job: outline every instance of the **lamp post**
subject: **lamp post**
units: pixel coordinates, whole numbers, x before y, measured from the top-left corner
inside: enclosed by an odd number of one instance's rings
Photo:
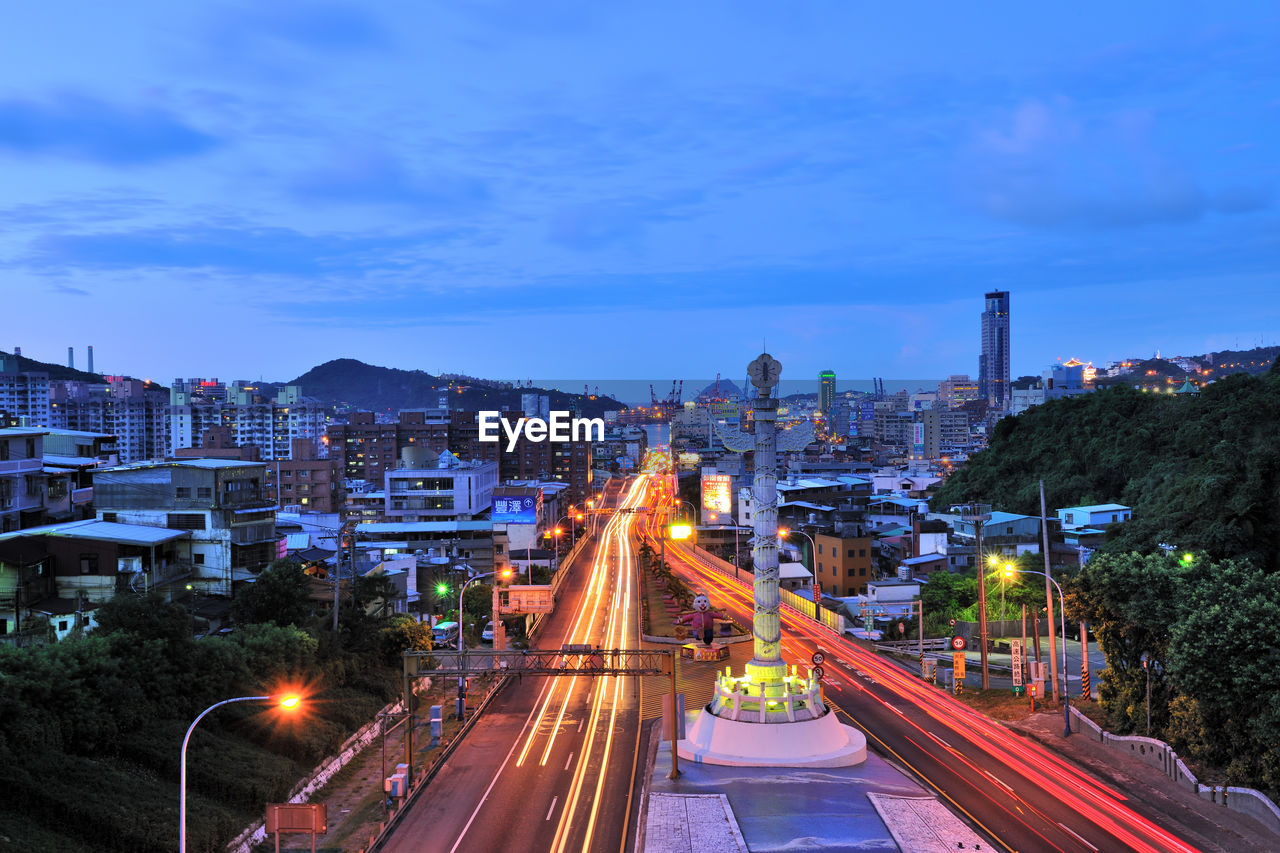
[[[1007,564],[1004,569],[1005,578],[1009,579],[1014,574],[1026,573],[1044,576],[1057,589],[1059,600],[1062,637],[1062,693],[1064,708],[1064,737],[1071,736],[1069,709],[1069,697],[1067,687],[1067,660],[1064,598],[1058,582],[1043,572],[1026,569],[1015,569],[1012,564]],[[1049,617],[1051,627],[1051,611]]]
[[[294,711],[301,701],[297,695],[287,695],[279,697],[264,696],[254,696],[238,697],[220,701],[208,707],[196,717],[187,730],[182,743],[180,763],[180,780],[179,853],[186,853],[186,788],[187,766],[187,746],[192,733],[203,717],[215,709],[231,703],[249,701],[277,701],[278,707],[286,711]]]
[[[497,575],[504,577],[510,577],[511,569],[505,569],[477,575],[469,579],[462,584],[459,595],[458,648],[460,654],[463,650],[463,629],[464,625],[463,600],[467,587],[476,581]],[[456,709],[456,715],[459,722],[463,719],[465,708],[465,676],[460,672],[458,678],[458,691]],[[458,660],[461,667],[461,653]]]

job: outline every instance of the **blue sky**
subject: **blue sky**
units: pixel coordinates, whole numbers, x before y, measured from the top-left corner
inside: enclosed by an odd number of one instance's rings
[[[329,358],[496,377],[738,376],[764,338],[791,377],[833,367],[842,377],[975,375],[983,291],[1011,290],[1013,373],[1037,372],[1057,358],[1114,359],[1156,351],[1189,354],[1280,339],[1280,18],[1274,3],[1088,3],[1048,10],[1023,3],[919,4],[711,2],[685,3],[560,2],[146,3],[15,5],[0,36],[0,277],[10,311],[0,318],[0,348],[61,362],[69,345],[95,344],[97,369],[143,376],[292,377]]]

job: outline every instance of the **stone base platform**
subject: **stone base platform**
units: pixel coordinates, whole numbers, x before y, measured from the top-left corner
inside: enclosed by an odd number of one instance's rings
[[[831,710],[817,718],[795,721],[753,722],[717,717],[705,708],[689,730],[688,737],[677,742],[679,757],[689,762],[735,766],[778,767],[844,767],[863,763],[867,757],[865,736],[855,728],[841,724]]]

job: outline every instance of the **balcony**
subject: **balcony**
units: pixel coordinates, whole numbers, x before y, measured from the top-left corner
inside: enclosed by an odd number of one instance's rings
[[[35,474],[41,472],[43,463],[42,459],[17,459],[13,460],[0,461],[0,476],[10,476],[24,474]]]

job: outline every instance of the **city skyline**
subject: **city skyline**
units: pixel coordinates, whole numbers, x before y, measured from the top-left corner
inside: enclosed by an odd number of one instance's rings
[[[428,10],[393,3],[314,6],[132,3],[83,10],[70,22],[38,7],[15,10],[4,49],[17,81],[0,92],[0,258],[15,318],[58,319],[53,334],[24,319],[4,325],[0,349],[62,364],[66,346],[94,344],[97,370],[156,378],[203,375],[287,380],[330,358],[485,377],[710,375],[755,353],[759,338],[800,376],[978,376],[978,330],[984,292],[1008,289],[1017,303],[1010,343],[1015,378],[1075,356],[1098,364],[1160,350],[1187,355],[1273,342],[1280,330],[1276,191],[1277,103],[1264,84],[1279,70],[1274,10],[1243,2],[1204,12],[1148,4],[1055,12],[1007,5],[986,15],[939,9],[926,32],[906,14],[821,4],[802,11],[720,4],[664,13],[649,6],[560,5],[553,11],[511,2]]]

